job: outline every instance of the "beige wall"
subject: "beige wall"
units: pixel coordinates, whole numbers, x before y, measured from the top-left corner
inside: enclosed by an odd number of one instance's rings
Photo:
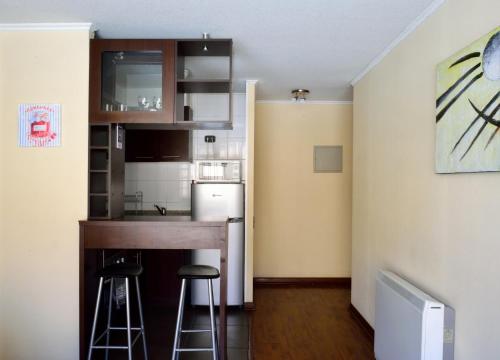
[[[253,80],[247,80],[246,85],[246,139],[247,143],[246,166],[245,208],[245,270],[244,293],[244,302],[249,303],[253,303],[253,285],[254,265],[253,261],[254,245],[254,230],[253,226],[254,212],[254,193],[255,189],[254,166],[255,158],[254,154],[255,124],[255,107],[256,85],[257,81]]]
[[[254,271],[256,277],[350,277],[351,243],[351,215],[352,105],[321,104],[259,103],[256,107],[255,148],[255,202]],[[344,173],[313,173],[313,145],[344,145]]]
[[[396,271],[456,309],[456,360],[484,359],[498,359],[500,352],[500,312],[498,307],[500,296],[499,266],[500,238],[496,216],[500,211],[500,173],[440,175],[434,174],[435,106],[435,70],[438,63],[499,25],[500,3],[496,0],[448,0],[443,6],[362,79],[354,88],[353,253],[353,273],[352,302],[370,323],[374,324],[374,299],[376,270],[380,268]]]
[[[15,32],[0,32],[0,254],[0,359],[75,359],[78,355],[78,220],[86,217],[88,92],[88,59],[89,31],[49,31],[33,32],[19,31]],[[18,103],[62,103],[62,147],[47,149],[17,148],[17,111]]]

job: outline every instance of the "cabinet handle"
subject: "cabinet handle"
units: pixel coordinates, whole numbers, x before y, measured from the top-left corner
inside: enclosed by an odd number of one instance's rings
[[[136,159],[153,159],[153,156],[135,156]]]
[[[182,156],[176,155],[162,155],[162,158],[179,158]]]

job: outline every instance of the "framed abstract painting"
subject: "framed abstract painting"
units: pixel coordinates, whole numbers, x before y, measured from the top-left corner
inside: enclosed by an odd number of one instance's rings
[[[436,119],[436,173],[475,172],[500,171],[500,26],[439,64],[437,68]]]

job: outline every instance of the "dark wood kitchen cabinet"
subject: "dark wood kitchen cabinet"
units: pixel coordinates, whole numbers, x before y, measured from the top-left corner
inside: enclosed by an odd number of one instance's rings
[[[125,147],[125,162],[168,162],[191,161],[191,155],[190,151],[191,137],[190,131],[186,130],[151,130],[136,129],[132,130],[127,130],[127,141]]]
[[[175,102],[175,40],[139,40],[95,39],[90,42],[90,82],[89,105],[90,123],[153,123],[170,124],[174,122]]]

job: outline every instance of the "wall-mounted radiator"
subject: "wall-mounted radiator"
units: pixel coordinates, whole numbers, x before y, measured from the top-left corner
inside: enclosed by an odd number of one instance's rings
[[[385,271],[379,271],[377,278],[375,318],[375,355],[377,360],[452,360],[454,356],[454,310],[433,298],[393,273]]]

